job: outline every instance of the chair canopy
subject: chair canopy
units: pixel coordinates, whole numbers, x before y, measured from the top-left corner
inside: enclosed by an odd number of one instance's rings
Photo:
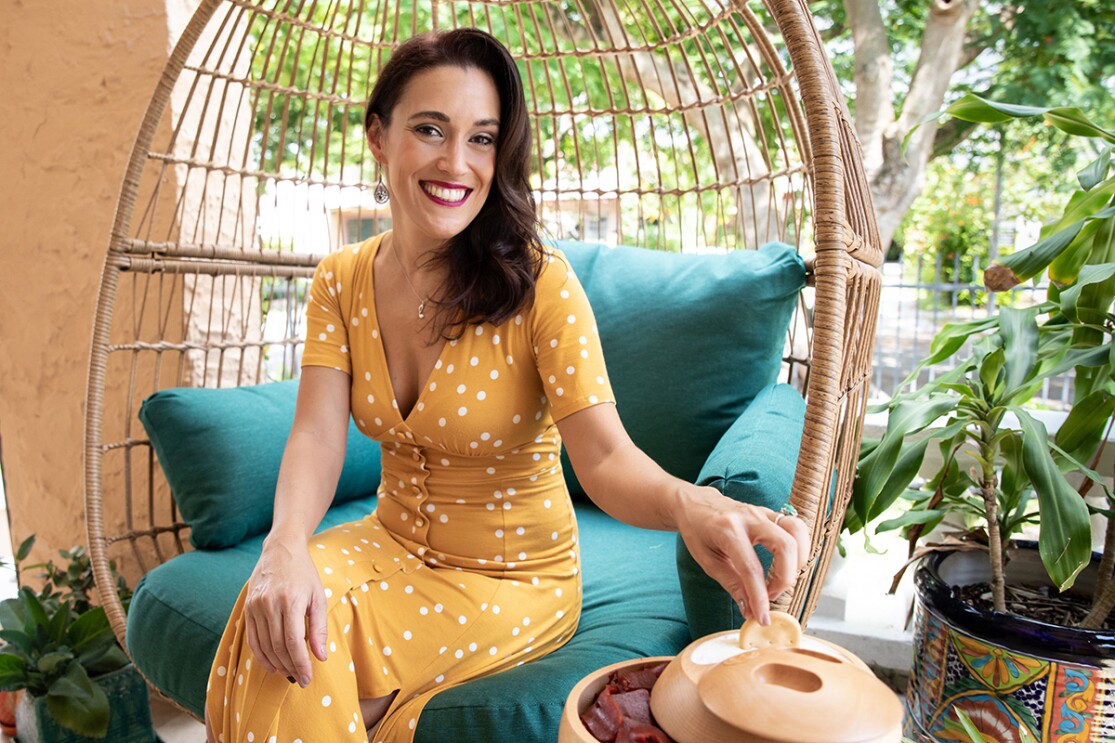
[[[136,415],[140,401],[157,390],[180,386],[227,387],[296,376],[304,329],[303,300],[315,265],[325,254],[390,226],[390,211],[371,198],[378,175],[362,130],[363,105],[380,68],[397,44],[418,32],[462,26],[484,27],[507,44],[520,66],[533,125],[532,184],[545,235],[685,251],[748,249],[776,239],[798,246],[813,272],[786,345],[785,377],[807,396],[806,427],[791,500],[814,534],[809,564],[783,606],[805,619],[815,605],[849,498],[866,399],[882,257],[854,130],[805,0],[491,0],[400,3],[377,0],[202,0],[165,68],[142,122],[121,189],[96,311],[87,391],[86,498],[89,547],[98,584],[111,586],[110,558],[131,578],[189,548],[182,522]],[[125,635],[124,609],[111,589],[101,596],[119,638]]]

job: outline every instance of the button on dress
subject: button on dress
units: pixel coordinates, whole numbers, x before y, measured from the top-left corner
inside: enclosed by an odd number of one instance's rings
[[[382,234],[324,258],[315,272],[307,312],[307,335],[302,365],[333,367],[351,375],[351,413],[360,431],[381,443],[383,457],[377,509],[361,521],[333,527],[310,538],[309,548],[323,583],[328,605],[327,661],[313,660],[313,680],[305,690],[278,674],[267,674],[253,657],[241,621],[244,599],[242,591],[221,641],[210,674],[206,712],[223,742],[314,743],[367,740],[358,701],[400,691],[372,739],[386,743],[411,741],[423,706],[437,691],[541,657],[563,645],[576,630],[581,604],[577,526],[559,460],[561,440],[554,421],[596,404],[614,402],[593,315],[582,288],[561,251],[547,248],[533,302],[499,327],[488,323],[467,327],[459,339],[447,341],[411,412],[403,420],[394,397],[376,319],[372,271]]]

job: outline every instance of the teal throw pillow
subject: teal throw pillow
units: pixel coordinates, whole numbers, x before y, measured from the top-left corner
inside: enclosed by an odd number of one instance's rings
[[[699,474],[697,484],[715,487],[733,500],[778,510],[789,501],[802,438],[805,404],[800,394],[789,385],[775,384],[761,391],[718,443]],[[742,615],[736,603],[720,585],[706,574],[689,553],[679,535],[676,541],[677,565],[687,619],[693,639],[717,632],[738,628],[742,623]],[[756,547],[765,572],[769,568],[773,557],[763,547]]]
[[[805,277],[803,262],[791,246],[771,243],[757,250],[742,250],[721,254],[683,254],[628,247],[613,247],[575,242],[558,242],[586,291],[594,311],[619,414],[634,442],[665,470],[682,479],[693,482],[713,447],[760,389],[778,380],[788,326]],[[563,461],[571,492],[581,492],[567,460]]]
[[[282,455],[294,418],[298,384],[297,380],[252,386],[216,389],[180,388],[157,391],[143,402],[139,414],[184,521],[191,526],[190,542],[197,548],[216,549],[231,547],[270,528],[273,514],[273,501]],[[338,503],[375,494],[380,480],[380,445],[360,433],[350,419],[345,460],[333,503]]]

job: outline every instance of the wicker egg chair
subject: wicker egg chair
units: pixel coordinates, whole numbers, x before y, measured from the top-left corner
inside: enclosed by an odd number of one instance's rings
[[[813,531],[808,565],[782,606],[806,620],[816,603],[849,499],[867,394],[883,258],[853,126],[804,0],[609,0],[395,3],[378,0],[202,0],[166,66],[139,130],[120,194],[97,305],[88,380],[85,448],[88,543],[98,586],[112,586],[110,559],[132,580],[188,548],[185,529],[136,414],[141,400],[157,390],[178,386],[213,387],[254,384],[297,375],[302,299],[315,265],[325,254],[380,230],[387,216],[370,197],[377,175],[361,129],[362,107],[380,66],[397,43],[423,30],[469,25],[490,29],[519,59],[534,127],[533,185],[548,238],[574,237],[672,250],[754,248],[773,238],[796,245],[812,269],[786,346],[785,375],[807,398],[806,424],[791,500]],[[127,617],[114,589],[101,595],[116,635],[124,638]]]

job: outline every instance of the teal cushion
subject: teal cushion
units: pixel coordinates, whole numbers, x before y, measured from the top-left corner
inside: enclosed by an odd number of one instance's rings
[[[668,472],[692,483],[715,444],[759,391],[777,380],[788,326],[805,276],[803,261],[790,246],[779,244],[716,255],[679,254],[628,247],[617,248],[574,242],[558,242],[584,287],[594,311],[619,414],[634,442]],[[564,463],[571,491],[582,492],[566,459]]]
[[[191,526],[190,539],[195,548],[218,549],[236,545],[246,538],[266,532],[271,525],[273,500],[282,455],[293,421],[298,385],[296,380],[255,386],[218,389],[180,388],[157,391],[143,402],[139,414],[184,521]],[[346,456],[333,503],[374,495],[380,480],[380,445],[360,433],[350,419]]]
[[[128,653],[146,678],[177,703],[201,717],[209,671],[220,639],[236,601],[261,552],[264,535],[258,535],[228,549],[192,551],[174,558],[148,572],[137,586],[129,607],[126,638]],[[318,531],[338,524],[360,520],[375,508],[376,498],[372,496],[335,506],[327,512]]]
[[[599,668],[629,658],[676,654],[689,643],[672,548],[673,534],[639,529],[621,524],[586,502],[576,504],[580,535],[584,592],[582,616],[574,637],[558,651],[526,665],[441,692],[427,706],[416,729],[415,743],[454,741],[504,741],[554,743],[566,695],[579,679]],[[189,552],[149,572],[138,586],[129,610],[127,640],[129,652],[144,675],[177,703],[201,716],[208,673],[220,638],[237,597],[258,556],[262,536],[229,550]],[[370,500],[335,506],[326,517],[328,525],[361,518],[367,511]]]
[[[776,384],[762,390],[720,440],[698,475],[697,484],[713,486],[737,501],[779,510],[789,499],[802,438],[805,404],[798,392],[788,385]],[[735,601],[693,559],[679,535],[676,539],[677,567],[688,624],[693,639],[709,634],[737,628],[742,624],[742,615]],[[765,572],[769,568],[772,557],[763,547],[756,547]]]

